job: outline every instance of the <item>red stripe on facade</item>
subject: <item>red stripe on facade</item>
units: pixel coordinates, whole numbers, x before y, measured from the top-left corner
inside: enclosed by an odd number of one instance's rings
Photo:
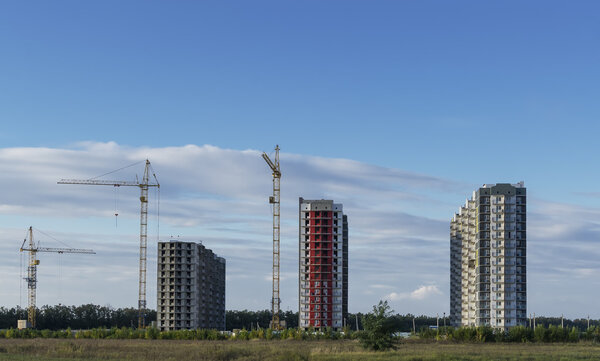
[[[310,256],[308,260],[309,272],[309,300],[310,304],[309,309],[309,325],[315,327],[331,327],[333,322],[333,264],[333,252],[332,211],[309,211],[309,242]]]

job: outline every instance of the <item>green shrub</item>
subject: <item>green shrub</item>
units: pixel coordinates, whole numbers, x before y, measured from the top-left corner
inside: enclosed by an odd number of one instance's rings
[[[418,333],[419,338],[424,339],[433,339],[436,337],[437,331],[429,328],[430,327],[422,326]]]
[[[461,327],[456,329],[455,329],[453,334],[453,338],[455,341],[464,342],[469,342],[476,341],[477,339],[477,329],[473,327]]]
[[[393,348],[393,334],[397,329],[391,317],[393,312],[389,306],[387,301],[380,301],[378,305],[373,306],[373,311],[365,316],[363,323],[364,327],[364,331],[359,334],[359,338],[363,347],[367,349],[378,351],[384,351]]]
[[[511,342],[529,342],[533,340],[533,331],[530,329],[523,326],[517,326],[509,329],[509,330],[506,336],[506,341]]]
[[[534,332],[534,341],[537,342],[548,342],[549,340],[549,333],[548,333],[546,328],[542,325],[538,326],[536,326]]]
[[[494,330],[489,326],[478,326],[476,330],[476,341],[481,343],[494,341],[495,339]]]
[[[579,330],[575,327],[573,326],[568,336],[568,341],[571,342],[578,342],[580,338],[580,334]]]

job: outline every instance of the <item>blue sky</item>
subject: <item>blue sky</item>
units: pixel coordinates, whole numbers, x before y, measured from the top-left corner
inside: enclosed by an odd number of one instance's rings
[[[213,144],[234,149],[261,149],[277,140],[290,152],[357,159],[366,162],[455,177],[476,183],[502,178],[506,180],[526,178],[539,189],[547,187],[547,178],[553,178],[560,187],[567,188],[579,172],[578,165],[594,161],[598,88],[598,5],[594,2],[455,2],[409,1],[227,2],[99,2],[63,2],[2,3],[0,34],[3,93],[0,99],[5,121],[0,139],[6,145],[62,145],[81,140],[110,141],[133,145]],[[458,169],[450,157],[468,146],[481,152],[471,152],[469,159],[479,167],[467,173]],[[596,182],[588,177],[578,177],[579,185],[592,187]],[[492,155],[495,162],[485,165]]]
[[[526,1],[286,1],[220,2],[108,1],[96,2],[61,1],[55,2],[5,2],[0,5],[0,139],[5,171],[16,174],[0,176],[15,198],[5,198],[0,226],[17,230],[36,222],[71,239],[66,228],[105,234],[105,218],[91,219],[69,215],[58,219],[31,210],[43,205],[25,195],[27,182],[26,175],[42,183],[37,167],[61,178],[77,170],[51,158],[48,166],[27,157],[53,153],[62,160],[77,158],[81,177],[97,175],[116,168],[162,150],[173,149],[183,160],[197,153],[185,145],[213,145],[215,154],[228,154],[234,163],[254,150],[270,150],[276,142],[295,163],[284,167],[282,186],[298,193],[290,195],[290,244],[294,244],[293,199],[312,194],[343,201],[349,214],[362,206],[406,216],[410,235],[381,235],[381,247],[397,241],[400,253],[414,248],[428,251],[443,244],[448,219],[475,187],[483,183],[525,181],[541,234],[545,220],[564,221],[564,228],[537,238],[530,230],[531,246],[540,243],[539,275],[567,262],[555,256],[566,253],[560,241],[586,243],[571,259],[573,263],[597,241],[598,181],[599,86],[600,5],[596,2]],[[265,192],[248,201],[243,194],[183,182],[191,166],[174,167],[171,192],[166,182],[163,199],[176,198],[178,207],[190,206],[183,198],[221,200],[212,207],[234,207],[242,218],[254,213],[242,205],[269,212],[261,202],[269,191],[270,181],[260,168],[255,176],[265,183],[247,190]],[[350,310],[368,310],[384,294],[410,295],[421,287],[437,286],[442,302],[424,306],[418,301],[406,312],[432,312],[447,306],[446,278],[431,275],[408,284],[399,282],[380,294],[356,296]],[[201,238],[233,239],[245,223],[207,229],[209,222],[191,208],[164,221],[165,230]],[[197,175],[198,183],[221,184],[230,175],[216,159]],[[300,185],[304,170],[344,183],[330,189],[326,181]],[[581,268],[581,288],[589,272],[597,277],[600,266],[589,258]],[[368,224],[356,227],[358,249],[369,244]],[[530,292],[530,306],[548,295],[551,285]],[[337,172],[316,169],[308,163],[316,158],[336,166]],[[52,184],[47,205],[68,203]],[[160,174],[173,167],[167,161],[152,161]],[[75,189],[71,201],[85,202],[86,191]],[[241,309],[233,290],[227,303]],[[245,250],[232,245],[220,250],[224,253]],[[564,284],[572,279],[557,271],[555,276]],[[366,271],[364,282],[382,270]],[[404,183],[415,178],[423,180],[422,186]],[[198,222],[185,223],[184,217],[199,218]],[[434,246],[415,239],[440,241]],[[249,238],[260,240],[262,229]],[[545,247],[554,236],[556,247]],[[205,178],[217,168],[224,172]],[[125,219],[116,232],[125,231]],[[135,232],[135,211],[130,218]],[[565,221],[556,215],[567,211]],[[380,186],[382,193],[369,193]]]

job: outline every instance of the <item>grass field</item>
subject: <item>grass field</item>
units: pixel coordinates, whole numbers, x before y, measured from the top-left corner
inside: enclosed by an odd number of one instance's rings
[[[185,341],[163,340],[134,340],[18,339],[0,339],[0,361],[29,360],[43,361],[82,360],[90,361],[103,360],[153,360],[157,361],[220,360],[389,360],[538,360],[600,360],[600,345],[588,343],[566,344],[454,344],[411,342],[399,344],[397,350],[386,352],[370,352],[363,350],[356,341]]]

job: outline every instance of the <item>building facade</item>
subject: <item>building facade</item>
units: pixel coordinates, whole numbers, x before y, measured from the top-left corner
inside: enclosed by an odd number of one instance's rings
[[[331,200],[306,200],[299,197],[299,327],[305,330],[311,328],[324,331],[328,328],[339,331],[344,327],[347,321],[348,307],[348,225],[347,216],[343,214],[342,204],[336,204]]]
[[[200,243],[175,241],[158,242],[157,299],[157,325],[160,330],[199,329],[210,329],[225,330],[225,280],[226,264],[225,259],[216,255]]]
[[[527,326],[526,238],[526,189],[523,182],[515,184],[487,184],[475,191],[472,196],[452,219],[450,226],[450,321],[453,326],[488,326],[505,329],[519,325]]]

